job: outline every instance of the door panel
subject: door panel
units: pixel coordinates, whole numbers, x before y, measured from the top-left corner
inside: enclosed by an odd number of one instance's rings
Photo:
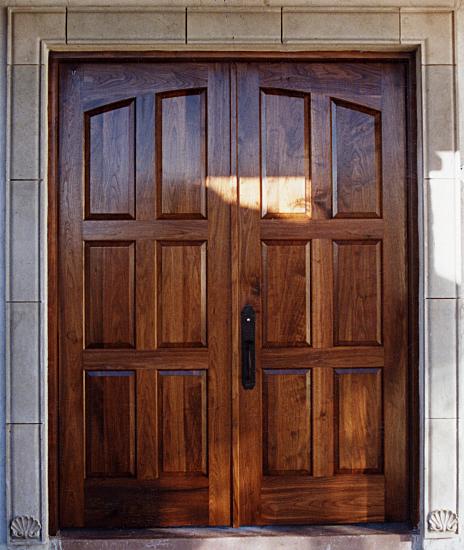
[[[85,201],[86,219],[134,219],[134,185],[135,181],[134,160],[135,151],[134,100],[130,100],[108,105],[85,113],[85,146],[86,164],[85,168],[86,186],[86,197]]]
[[[61,375],[60,379],[61,527],[138,527],[160,525],[225,525],[230,523],[230,236],[229,222],[230,152],[230,103],[229,66],[218,64],[88,64],[62,66],[61,74],[60,191]]]
[[[256,312],[256,386],[251,391],[238,384],[238,422],[235,505],[237,524],[306,523],[407,520],[408,501],[407,422],[407,348],[405,120],[404,68],[393,64],[244,63],[237,66],[237,112],[238,206],[235,245],[238,258],[238,312],[248,303]]]
[[[60,214],[60,527],[143,527],[193,525],[245,525],[403,521],[408,518],[408,329],[406,241],[406,75],[401,62],[261,62],[257,63],[64,63],[60,70],[59,194]],[[245,390],[241,380],[240,311],[246,304],[255,308],[256,385]]]

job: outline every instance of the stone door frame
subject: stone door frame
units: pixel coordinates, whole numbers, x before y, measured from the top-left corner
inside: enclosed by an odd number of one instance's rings
[[[460,341],[463,311],[460,288],[461,274],[461,190],[458,136],[464,117],[457,116],[463,99],[464,41],[455,30],[464,20],[463,11],[446,0],[437,0],[438,8],[422,7],[418,0],[415,8],[399,8],[397,0],[379,1],[376,8],[353,7],[356,1],[345,0],[346,7],[311,7],[308,0],[305,7],[289,8],[284,0],[270,8],[190,7],[188,0],[173,7],[156,6],[122,7],[11,7],[1,12],[8,35],[6,57],[7,94],[6,111],[6,173],[4,183],[6,206],[5,257],[6,261],[5,378],[6,412],[6,533],[9,546],[42,546],[48,543],[47,433],[48,427],[47,366],[47,223],[48,139],[47,122],[49,53],[64,51],[196,51],[272,51],[279,52],[352,50],[361,51],[415,51],[417,56],[418,152],[419,297],[420,479],[420,529],[427,548],[453,548],[462,542],[455,516],[464,513],[464,440],[459,420],[464,414],[464,375],[458,376],[464,350]]]

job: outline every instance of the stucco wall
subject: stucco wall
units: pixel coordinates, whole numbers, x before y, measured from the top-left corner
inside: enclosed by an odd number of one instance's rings
[[[419,155],[419,219],[421,247],[421,330],[422,494],[424,547],[451,550],[464,543],[454,532],[436,533],[426,528],[429,513],[443,508],[464,515],[464,443],[459,420],[464,414],[464,375],[459,376],[458,364],[464,372],[461,347],[464,312],[461,289],[461,190],[458,129],[464,127],[463,117],[458,117],[459,105],[464,103],[461,87],[464,77],[462,11],[453,0],[376,0],[374,9],[367,0],[284,0],[124,1],[96,0],[40,0],[3,2],[2,17],[8,20],[8,55],[0,45],[0,91],[3,87],[6,66],[8,79],[8,106],[4,106],[5,94],[0,94],[0,163],[3,167],[3,142],[7,141],[6,174],[0,174],[0,196],[4,198],[7,212],[5,237],[6,269],[6,324],[0,315],[0,334],[6,326],[6,352],[0,347],[1,368],[5,375],[0,377],[0,399],[8,395],[0,417],[0,426],[6,426],[6,449],[3,429],[0,438],[0,461],[6,456],[6,477],[0,479],[6,489],[0,491],[0,534],[5,542],[12,518],[29,514],[41,523],[40,540],[32,538],[28,544],[47,543],[46,438],[47,420],[46,399],[46,111],[47,51],[57,49],[196,49],[329,50],[333,49],[396,50],[410,48],[418,49],[420,142],[424,153]],[[2,497],[6,493],[7,507],[4,514]],[[12,537],[10,544],[25,544]]]

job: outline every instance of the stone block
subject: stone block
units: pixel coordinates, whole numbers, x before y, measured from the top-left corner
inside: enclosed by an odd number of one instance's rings
[[[224,9],[189,8],[187,12],[187,42],[192,43],[199,43],[203,42],[212,43],[281,43],[281,9],[267,9],[263,10],[250,8]]]

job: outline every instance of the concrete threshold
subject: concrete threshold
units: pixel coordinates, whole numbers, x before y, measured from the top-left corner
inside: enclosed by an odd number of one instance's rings
[[[225,528],[175,528],[132,530],[66,530],[59,532],[57,537],[53,539],[52,548],[59,550],[142,550],[151,549],[174,550],[413,550],[416,533],[405,524],[365,524],[344,526],[297,526]]]

